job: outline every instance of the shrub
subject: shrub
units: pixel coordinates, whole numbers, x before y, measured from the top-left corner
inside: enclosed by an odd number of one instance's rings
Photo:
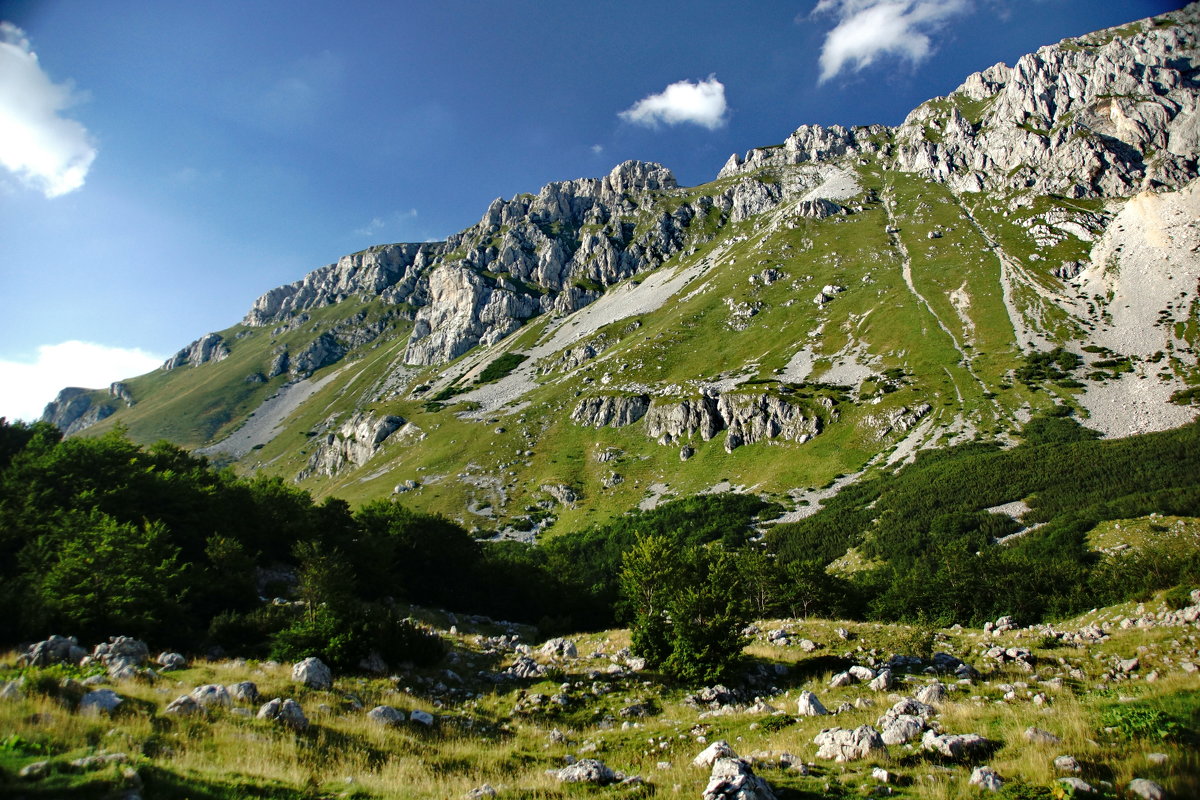
[[[1164,593],[1163,600],[1167,607],[1172,610],[1177,610],[1188,607],[1193,604],[1189,585],[1179,585]]]
[[[1144,705],[1128,704],[1110,707],[1102,716],[1102,725],[1107,728],[1114,728],[1123,736],[1130,739],[1138,738],[1165,741],[1178,739],[1184,732],[1183,726],[1166,712]]]

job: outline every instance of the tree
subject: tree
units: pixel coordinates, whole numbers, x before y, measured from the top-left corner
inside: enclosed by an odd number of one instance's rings
[[[96,509],[68,512],[58,527],[62,532],[49,548],[39,548],[48,560],[35,591],[51,621],[82,636],[97,638],[117,634],[144,636],[151,634],[165,635],[180,619],[185,588],[185,572],[165,525],[159,522],[123,523]]]
[[[745,642],[741,632],[749,619],[745,585],[735,556],[715,545],[680,549],[664,536],[641,537],[623,559],[620,582],[625,609],[631,616],[632,651],[676,679],[694,683],[721,680],[736,666]]]

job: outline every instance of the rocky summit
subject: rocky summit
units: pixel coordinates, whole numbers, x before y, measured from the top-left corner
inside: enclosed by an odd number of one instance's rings
[[[667,498],[727,489],[768,495],[798,517],[867,470],[906,461],[922,450],[977,440],[1009,443],[1022,424],[1051,407],[1070,408],[1083,423],[1110,438],[1174,428],[1196,418],[1200,375],[1200,242],[1198,5],[1065,41],[971,75],[953,92],[920,105],[898,126],[800,126],[779,145],[733,154],[711,183],[681,188],[667,166],[630,160],[603,177],[557,183],[489,205],[477,223],[442,242],[380,245],[348,255],[254,301],[241,322],[184,346],[158,370],[100,390],[64,389],[43,417],[70,434],[95,434],[121,424],[136,441],[171,440],[246,473],[263,471],[352,502],[403,493],[405,505],[446,515],[484,535],[519,536],[581,525]]]

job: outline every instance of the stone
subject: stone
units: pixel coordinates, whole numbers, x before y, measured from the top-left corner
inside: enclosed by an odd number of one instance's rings
[[[828,715],[828,711],[819,700],[816,695],[809,691],[802,691],[798,698],[797,705],[797,714],[800,716],[815,716]]]
[[[751,767],[746,761],[735,758],[720,758],[713,763],[709,781],[701,800],[776,800],[776,795],[767,781],[755,775]]]
[[[1070,789],[1077,794],[1091,794],[1095,793],[1095,788],[1083,780],[1077,777],[1064,777],[1058,779],[1059,784]]]
[[[865,666],[853,666],[847,671],[855,680],[866,683],[872,681],[877,677],[875,671]]]
[[[886,668],[879,671],[875,678],[868,683],[869,688],[877,692],[890,690],[892,683],[892,671]]]
[[[1167,796],[1166,791],[1160,785],[1153,781],[1146,779],[1138,778],[1131,781],[1126,788],[1126,793],[1148,800],[1166,800]]]
[[[18,662],[32,666],[47,666],[60,663],[79,664],[87,654],[86,650],[79,646],[76,638],[57,635],[52,635],[45,640],[33,644],[18,656]]]
[[[241,702],[252,704],[257,702],[259,698],[259,692],[255,683],[250,681],[244,681],[229,685],[226,688],[229,695],[232,699]]]
[[[232,706],[232,699],[228,691],[223,685],[215,684],[209,684],[196,687],[190,694],[202,708],[209,709],[218,707],[223,708],[228,708]]]
[[[935,681],[919,690],[915,695],[915,699],[919,702],[933,706],[939,705],[945,700],[947,693],[945,686],[939,682]]]
[[[111,689],[100,689],[85,693],[80,700],[78,708],[79,712],[98,713],[111,713],[124,702],[124,698]]]
[[[331,671],[323,662],[314,657],[309,657],[295,664],[292,671],[292,679],[312,689],[323,690],[331,689],[333,684]]]
[[[109,642],[98,644],[94,649],[92,657],[104,664],[111,679],[120,680],[137,677],[138,671],[149,659],[149,648],[145,643],[131,637],[118,636],[110,638]]]
[[[973,771],[969,779],[969,785],[978,786],[986,791],[997,792],[1003,787],[1003,781],[993,768],[986,766],[978,766]]]
[[[925,732],[922,742],[922,749],[937,753],[950,760],[966,760],[984,757],[995,748],[996,743],[977,734],[937,734],[930,730]]]
[[[258,711],[257,718],[271,721],[297,731],[302,731],[308,728],[309,722],[303,711],[302,707],[292,699],[285,699],[275,698],[262,706]]]
[[[1082,771],[1082,768],[1078,761],[1071,755],[1059,755],[1054,760],[1055,769],[1059,772],[1068,773],[1078,773]]]
[[[886,755],[886,747],[878,731],[872,727],[865,725],[853,730],[837,728],[823,730],[812,740],[818,745],[817,758],[844,762],[866,758],[876,754]]]
[[[543,656],[567,658],[573,659],[578,657],[576,645],[570,640],[563,638],[555,638],[549,640],[543,644],[539,651]]]
[[[830,681],[829,688],[838,688],[851,685],[856,682],[854,677],[848,672],[842,672],[835,675]]]
[[[433,715],[427,712],[420,710],[412,710],[409,715],[410,720],[425,726],[430,727],[434,725],[435,719]]]
[[[877,767],[872,770],[871,775],[873,779],[882,783],[890,783],[893,779],[895,777],[884,768]]]
[[[608,785],[619,780],[615,772],[600,761],[595,759],[582,759],[561,769],[551,772],[556,779],[563,783],[586,783],[600,785]]]
[[[1147,762],[1156,766],[1160,766],[1169,762],[1170,758],[1167,753],[1147,753],[1146,758]]]
[[[203,709],[192,695],[186,694],[178,697],[169,703],[163,711],[164,715],[175,716],[189,716],[202,713]]]
[[[403,712],[391,706],[385,705],[380,705],[367,712],[367,717],[377,724],[387,727],[397,725],[405,721],[405,716]]]
[[[497,796],[497,790],[489,784],[485,784],[472,789],[467,792],[465,796],[468,800],[481,800],[481,798],[489,798]]]
[[[925,727],[925,722],[921,717],[912,715],[903,714],[888,719],[886,723],[880,726],[882,730],[881,736],[885,745],[898,745],[912,741],[920,736]]]
[[[38,761],[27,764],[18,771],[18,777],[28,780],[41,780],[49,775],[51,768],[50,762],[46,761]]]
[[[1024,738],[1028,741],[1035,744],[1057,744],[1061,742],[1061,738],[1056,735],[1033,726],[1029,726],[1024,732]]]
[[[717,740],[712,743],[694,758],[692,762],[693,766],[709,768],[719,759],[725,758],[730,759],[735,759],[739,757],[726,740]]]
[[[187,660],[182,654],[174,652],[163,652],[157,657],[156,662],[162,671],[170,671],[184,669],[187,667]]]

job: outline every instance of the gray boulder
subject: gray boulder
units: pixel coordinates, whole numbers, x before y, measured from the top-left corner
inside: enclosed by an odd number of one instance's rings
[[[333,682],[331,670],[323,662],[314,657],[309,657],[293,665],[292,676],[293,680],[313,689],[324,690],[332,688]]]
[[[76,638],[53,635],[47,639],[32,645],[23,652],[18,658],[19,662],[33,666],[47,666],[59,663],[66,663],[79,664],[87,654],[86,650],[79,646]]]
[[[912,715],[903,714],[888,718],[886,724],[881,726],[882,730],[881,736],[884,744],[889,745],[903,744],[912,741],[920,736],[925,727],[925,722],[921,717]]]
[[[372,709],[367,713],[367,717],[376,723],[382,726],[388,727],[397,725],[405,721],[405,714],[392,706],[385,705],[381,705]]]
[[[827,715],[829,712],[818,699],[815,694],[809,691],[802,691],[797,702],[798,707],[796,712],[800,716],[816,716]]]
[[[162,652],[156,660],[161,671],[169,671],[183,669],[187,667],[187,660],[182,654],[174,652]]]
[[[420,710],[414,710],[410,712],[409,717],[411,721],[419,723],[427,727],[433,726],[435,719],[433,715],[427,712]]]
[[[244,681],[229,685],[226,688],[229,695],[232,699],[241,702],[254,704],[259,700],[259,693],[256,684],[250,681]]]
[[[931,730],[926,732],[922,740],[922,748],[928,751],[937,753],[948,759],[955,760],[964,760],[982,757],[994,749],[996,743],[977,734],[936,734]]]
[[[993,768],[986,766],[978,766],[973,770],[968,784],[978,786],[986,791],[997,792],[1003,787],[1003,781]]]
[[[838,762],[846,762],[866,758],[876,754],[886,755],[886,747],[879,732],[873,727],[865,725],[853,730],[837,728],[823,730],[812,740],[819,746],[815,757]]]
[[[228,708],[232,706],[232,699],[225,686],[217,684],[205,684],[197,687],[190,693],[199,706],[205,709],[218,708]]]
[[[703,794],[703,800],[775,800],[776,796],[768,782],[755,775],[749,764],[743,760],[735,758],[720,758],[713,763],[709,782]]]
[[[111,689],[99,689],[84,694],[80,700],[78,708],[79,712],[94,713],[111,713],[124,702],[124,698]]]
[[[285,699],[275,698],[262,706],[257,714],[257,718],[271,721],[297,731],[302,731],[307,729],[309,722],[300,705],[291,699]]]
[[[181,695],[169,703],[163,711],[164,715],[173,716],[189,716],[202,713],[203,709],[193,696],[189,694],[187,695]]]
[[[619,780],[616,773],[600,761],[595,759],[582,759],[552,773],[557,780],[563,783],[584,783],[600,785],[608,785]]]
[[[1145,800],[1166,800],[1167,795],[1163,787],[1153,781],[1146,779],[1138,778],[1133,780],[1127,785],[1126,790],[1128,794],[1143,798]]]
[[[944,685],[937,681],[921,688],[916,694],[915,699],[919,702],[932,706],[940,705],[945,699],[947,695],[947,691]]]
[[[575,644],[570,640],[563,638],[555,638],[549,640],[543,644],[539,651],[542,655],[550,657],[577,658],[578,654]]]
[[[693,759],[693,765],[699,767],[709,768],[719,759],[734,759],[738,756],[726,740],[719,740],[712,743]]]

